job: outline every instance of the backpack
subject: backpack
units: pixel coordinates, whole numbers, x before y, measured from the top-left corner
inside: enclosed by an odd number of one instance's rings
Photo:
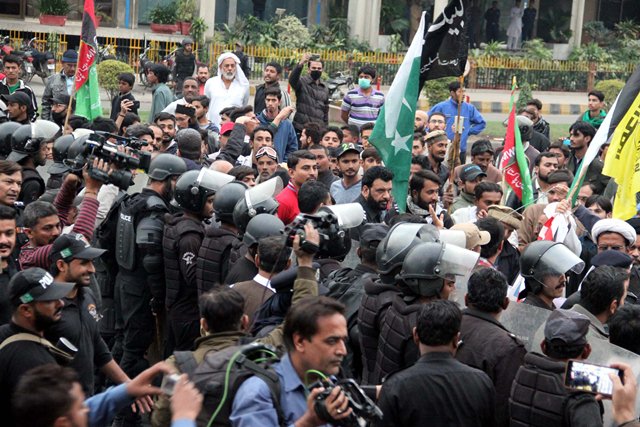
[[[196,422],[198,427],[225,427],[231,425],[229,421],[234,398],[240,386],[250,377],[256,376],[264,381],[269,388],[271,396],[278,418],[279,426],[286,427],[286,423],[280,402],[280,385],[278,376],[271,366],[279,360],[275,352],[269,346],[258,344],[250,344],[230,347],[219,351],[211,351],[207,353],[201,363],[198,365],[191,351],[174,351],[177,365],[181,372],[186,373],[194,384],[204,396],[202,409],[197,418]]]

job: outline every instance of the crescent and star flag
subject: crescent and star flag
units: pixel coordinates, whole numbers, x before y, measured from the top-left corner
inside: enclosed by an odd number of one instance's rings
[[[609,131],[611,142],[605,161],[602,173],[613,178],[618,186],[613,207],[613,217],[624,220],[636,216],[637,212],[636,194],[640,191],[640,67],[638,67],[624,86],[617,100],[616,106],[610,114],[612,115]]]
[[[392,193],[400,211],[405,212],[411,160],[411,151],[414,129],[414,120],[420,91],[425,81],[445,76],[462,76],[466,64],[468,43],[466,37],[464,21],[465,10],[464,5],[467,0],[451,0],[437,20],[427,28],[423,11],[418,29],[388,92],[384,104],[376,121],[370,140],[380,154],[384,163],[394,174]]]
[[[524,151],[519,128],[516,124],[516,112],[514,99],[515,91],[517,87],[515,76],[513,79],[510,103],[510,111],[504,145],[503,153],[500,160],[499,168],[502,172],[504,181],[508,184],[521,202],[524,207],[533,203],[533,193],[532,184],[526,157]]]
[[[86,117],[89,120],[102,115],[102,111],[96,65],[97,40],[96,33],[96,22],[94,0],[85,0],[81,34],[81,38],[75,82],[75,89],[76,107],[75,114]]]

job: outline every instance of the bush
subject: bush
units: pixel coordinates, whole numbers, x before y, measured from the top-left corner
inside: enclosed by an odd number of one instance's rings
[[[450,94],[448,88],[449,84],[458,80],[458,78],[454,77],[445,77],[441,78],[427,81],[424,86],[424,93],[429,103],[430,107],[449,98]]]
[[[527,59],[534,60],[538,60],[549,61],[553,60],[553,51],[547,48],[544,42],[540,39],[533,39],[525,42],[523,47],[526,60]]]
[[[175,12],[177,7],[175,3],[171,3],[165,6],[158,5],[148,11],[148,18],[151,23],[158,24],[175,24],[176,20]]]
[[[127,64],[123,62],[115,60],[106,60],[97,64],[98,81],[100,87],[106,90],[110,100],[111,100],[119,93],[118,82],[118,75],[121,73],[128,72],[135,75],[134,70]]]
[[[295,49],[307,47],[312,41],[310,33],[306,26],[294,15],[286,15],[281,18],[274,24],[277,37],[277,43],[280,48],[290,48]]]
[[[533,98],[531,85],[525,81],[520,86],[519,94],[516,103],[516,112],[525,107],[527,102]]]
[[[38,7],[40,14],[45,15],[50,15],[65,16],[72,10],[67,0],[42,0],[38,3]]]
[[[620,92],[624,86],[625,82],[621,80],[603,80],[596,83],[594,89],[604,92],[605,98],[606,108],[609,109]]]

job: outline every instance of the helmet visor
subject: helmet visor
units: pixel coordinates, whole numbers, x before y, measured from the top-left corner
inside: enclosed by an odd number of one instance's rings
[[[447,244],[452,245],[466,249],[466,234],[461,230],[454,230],[444,229],[440,231],[440,241]]]
[[[467,282],[479,258],[479,253],[462,248],[452,244],[444,244],[443,251],[436,274],[441,278],[453,281],[462,281]]]
[[[364,220],[364,211],[362,207],[359,203],[350,203],[346,204],[342,204],[330,206],[325,206],[320,209],[320,211],[328,211],[335,215],[338,219],[338,224],[340,228],[347,229],[353,228],[359,226]]]
[[[60,130],[59,126],[53,122],[45,120],[37,120],[31,124],[32,137],[36,139],[49,140],[54,139]]]
[[[212,170],[203,168],[201,169],[196,181],[196,186],[203,188],[211,192],[217,192],[221,187],[230,182],[234,180],[233,176],[227,174]]]
[[[577,256],[567,247],[563,244],[559,243],[549,248],[541,257],[535,266],[536,274],[543,274],[558,275],[567,273],[569,270],[579,274],[584,268],[585,264],[582,259]]]
[[[247,206],[250,210],[267,200],[274,197],[276,195],[283,189],[283,185],[281,179],[277,177],[274,177],[249,189],[245,193],[245,199]]]
[[[400,223],[389,231],[387,247],[407,247],[411,245],[416,238],[423,242],[436,242],[439,238],[439,233],[437,229],[431,225],[427,224],[413,223]]]

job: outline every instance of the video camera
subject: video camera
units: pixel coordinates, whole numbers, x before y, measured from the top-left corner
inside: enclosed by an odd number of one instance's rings
[[[360,386],[352,379],[342,379],[334,383],[327,380],[319,381],[311,385],[310,389],[321,387],[325,389],[316,396],[314,404],[315,411],[319,418],[326,422],[336,426],[351,427],[358,427],[361,425],[359,421],[360,418],[368,422],[383,420],[383,414],[380,408],[368,397]],[[326,407],[326,400],[336,386],[340,386],[349,403],[348,407],[352,409],[352,413],[347,417],[336,421],[329,413]]]
[[[151,161],[151,154],[141,150],[143,146],[148,145],[146,141],[131,137],[125,137],[102,131],[95,132],[76,140],[69,150],[69,157],[64,163],[74,171],[80,171],[87,163],[90,176],[106,184],[114,184],[125,192],[132,183],[132,169],[139,169],[148,172]],[[117,168],[110,173],[93,168],[92,164],[95,158],[101,159]],[[118,150],[119,146],[129,147],[129,153]],[[114,138],[118,143],[109,142],[109,138]]]
[[[305,239],[304,227],[307,222],[311,222],[320,235],[319,251],[327,254],[336,252],[336,247],[348,237],[346,230],[352,228],[359,226],[364,220],[364,211],[359,203],[344,204],[331,206],[325,206],[321,208],[314,214],[299,214],[290,225],[285,228],[285,233],[287,236],[287,246],[293,246],[293,242],[296,235],[300,235],[300,245],[303,249],[310,244]]]

